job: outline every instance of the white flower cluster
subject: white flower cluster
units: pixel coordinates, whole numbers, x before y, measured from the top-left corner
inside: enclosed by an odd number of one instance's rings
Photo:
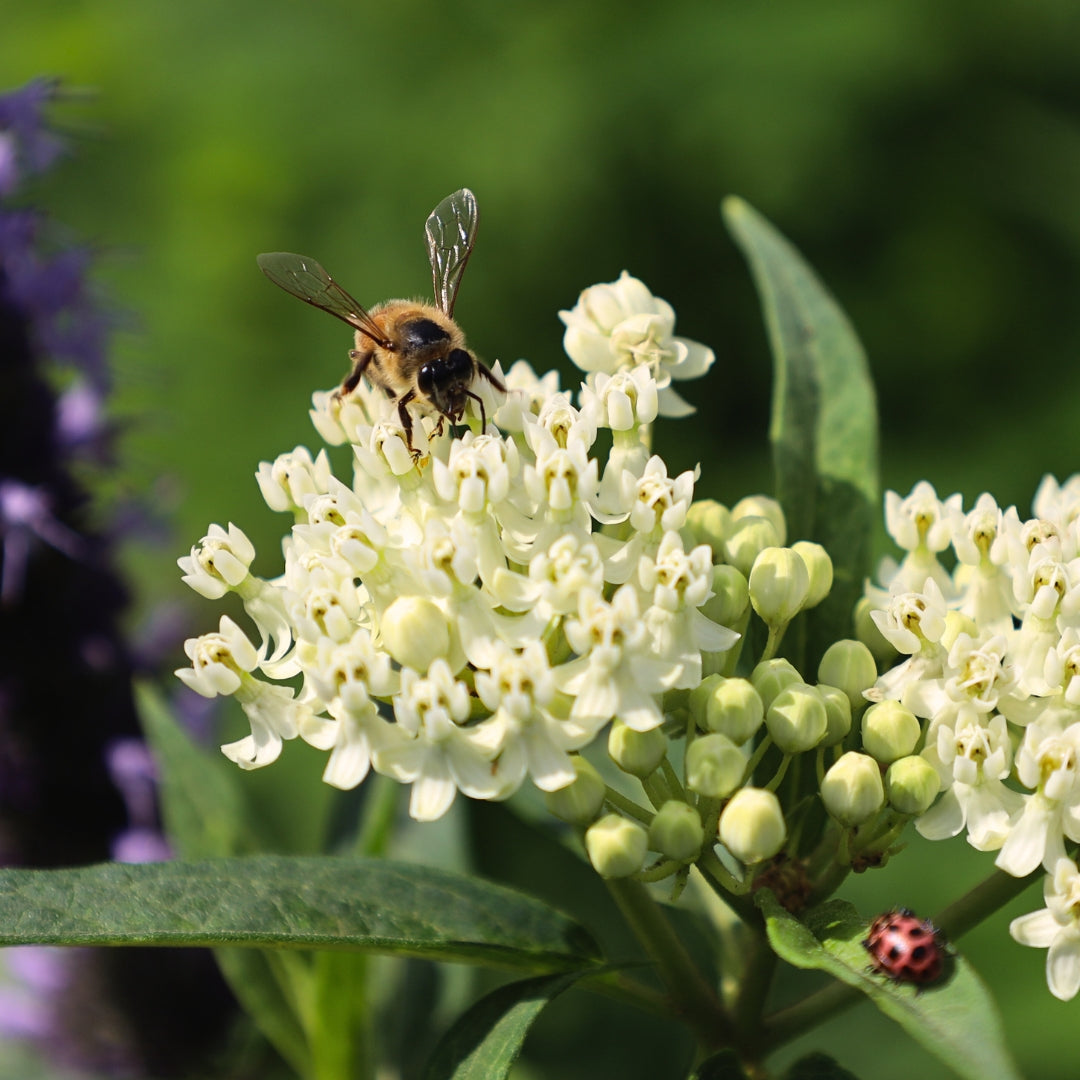
[[[965,513],[959,494],[941,501],[929,483],[919,483],[905,500],[890,492],[886,501],[887,530],[906,553],[903,562],[882,567],[882,589],[868,588],[872,619],[886,640],[907,659],[885,672],[867,697],[900,701],[926,723],[922,756],[937,769],[943,794],[915,825],[930,840],[954,836],[966,829],[968,842],[981,851],[997,851],[996,866],[1020,878],[1042,866],[1047,873],[1047,910],[1015,920],[1010,931],[1023,944],[1049,948],[1048,981],[1053,994],[1067,1000],[1080,991],[1080,874],[1065,852],[1065,841],[1080,839],[1080,475],[1062,485],[1046,476],[1035,496],[1032,519],[1023,521],[1013,507],[1003,511],[986,493]],[[956,563],[949,570],[942,560],[950,548]]]
[[[672,377],[702,374],[713,361],[709,349],[671,337],[672,311],[626,274],[618,283],[591,288],[564,318],[588,351],[588,376],[575,406],[551,375],[539,380],[523,360],[507,372],[505,399],[479,379],[472,388],[483,396],[488,429],[451,438],[429,417],[416,416],[411,449],[393,403],[363,384],[351,395],[315,394],[312,418],[322,437],[354,452],[351,482],[334,477],[325,450],[314,457],[302,447],[260,466],[257,480],[269,507],[295,517],[284,543],[284,574],[270,582],[250,574],[255,550],[238,527],[216,527],[179,562],[187,583],[210,599],[235,590],[262,638],[258,647],[226,616],[217,631],[185,643],[192,665],[176,674],[201,695],[234,694],[250,721],[252,734],[221,749],[243,769],[268,765],[294,736],[330,753],[323,779],[339,788],[354,788],[371,769],[411,786],[410,814],[421,821],[439,818],[459,792],[477,799],[506,799],[527,778],[549,793],[576,779],[573,756],[616,716],[633,730],[648,732],[662,723],[660,697],[666,690],[696,687],[702,676],[702,654],[726,651],[738,635],[708,619],[700,609],[712,595],[712,557],[708,545],[687,548],[685,522],[693,495],[695,473],[671,477],[663,460],[648,453],[648,434]],[[601,428],[610,430],[611,449],[603,465],[591,453]]]

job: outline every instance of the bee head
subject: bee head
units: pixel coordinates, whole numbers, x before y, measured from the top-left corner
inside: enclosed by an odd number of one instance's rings
[[[417,375],[417,386],[420,392],[431,401],[437,410],[455,423],[459,421],[464,411],[469,396],[468,392],[475,370],[475,363],[470,353],[462,348],[450,349],[447,355],[424,364]]]

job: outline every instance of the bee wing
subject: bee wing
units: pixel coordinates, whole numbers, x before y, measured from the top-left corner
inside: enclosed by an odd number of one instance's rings
[[[331,278],[318,262],[306,256],[285,252],[258,254],[256,263],[270,280],[290,294],[344,321],[385,348],[388,344],[382,331],[363,307]]]
[[[433,274],[434,295],[437,307],[448,316],[452,317],[458,289],[463,272],[474,245],[478,226],[478,210],[475,197],[469,189],[463,188],[442,200],[428,217],[425,228],[429,257]]]

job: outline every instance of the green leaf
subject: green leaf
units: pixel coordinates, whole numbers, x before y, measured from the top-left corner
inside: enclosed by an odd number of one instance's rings
[[[481,880],[426,867],[374,859],[267,855],[187,863],[107,864],[64,870],[0,870],[0,945],[36,943],[212,946],[231,945],[308,948],[346,947],[447,960],[537,969],[574,967],[596,959],[596,947],[587,932],[563,914],[533,898]]]
[[[807,640],[822,651],[831,641],[852,635],[852,610],[869,570],[873,524],[879,515],[877,414],[874,390],[863,349],[847,317],[801,256],[766,219],[740,199],[729,197],[722,206],[726,224],[750,264],[761,301],[774,360],[774,383],[771,429],[777,496],[785,511],[790,539],[810,539],[822,544],[833,558],[835,577],[832,594],[811,614]],[[816,667],[818,652],[808,659]]]
[[[988,990],[962,956],[951,959],[944,981],[926,988],[896,983],[870,970],[867,952],[861,943],[867,932],[867,923],[848,902],[833,900],[807,912],[803,922],[782,908],[771,893],[763,889],[755,897],[764,914],[770,943],[780,958],[797,967],[824,971],[866,995],[878,1009],[901,1025],[912,1037],[961,1076],[973,1080],[1021,1080],[1004,1042],[1000,1018]]]
[[[586,972],[571,972],[532,978],[502,986],[481,999],[459,1018],[439,1042],[423,1075],[425,1080],[499,1080],[506,1077],[519,1054],[528,1031],[545,1006]]]

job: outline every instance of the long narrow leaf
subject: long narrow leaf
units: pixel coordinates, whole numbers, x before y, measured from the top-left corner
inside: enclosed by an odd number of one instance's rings
[[[596,948],[586,931],[561,913],[535,899],[491,883],[422,866],[356,858],[257,856],[187,863],[107,864],[68,870],[0,870],[0,945],[36,943],[294,947],[299,948],[350,947],[414,956],[538,969],[578,966],[596,958]]]
[[[851,612],[869,570],[871,529],[878,514],[878,431],[875,395],[863,349],[847,317],[802,257],[764,217],[738,198],[728,198],[722,207],[726,224],[749,262],[760,296],[774,362],[774,382],[771,429],[777,496],[786,511],[790,539],[810,539],[824,545],[834,561],[835,581],[832,593],[812,615],[810,660],[816,664],[815,645],[851,635]]]

